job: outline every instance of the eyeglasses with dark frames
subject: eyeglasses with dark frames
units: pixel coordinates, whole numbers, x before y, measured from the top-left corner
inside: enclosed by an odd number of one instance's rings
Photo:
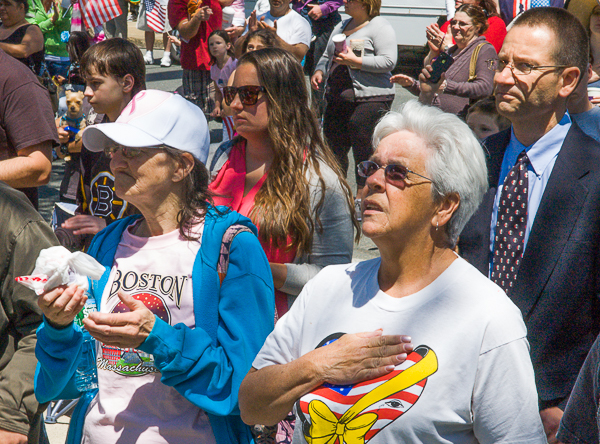
[[[256,104],[258,100],[260,92],[264,92],[267,90],[262,86],[252,85],[240,86],[242,87],[227,86],[223,88],[223,98],[226,105],[229,107],[234,100],[236,95],[239,95],[240,100],[242,104],[247,106],[251,106]]]
[[[485,60],[489,70],[499,73],[503,71],[507,66],[514,75],[529,75],[533,70],[566,68],[570,65],[538,65],[538,66],[527,63],[508,63],[504,61],[496,59]]]
[[[404,184],[408,174],[410,173],[425,179],[433,183],[432,179],[417,173],[400,164],[389,164],[385,166],[381,166],[371,160],[361,162],[357,165],[357,169],[359,176],[367,178],[375,174],[378,170],[383,168],[386,181],[392,185],[396,186],[400,186]]]

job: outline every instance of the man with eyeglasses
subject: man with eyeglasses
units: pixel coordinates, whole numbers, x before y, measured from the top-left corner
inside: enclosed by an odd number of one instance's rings
[[[511,120],[512,128],[486,139],[484,143],[489,155],[488,161],[490,188],[482,204],[463,232],[459,247],[462,255],[502,288],[521,310],[527,326],[538,391],[540,412],[549,442],[557,442],[555,436],[561,416],[586,355],[598,333],[600,316],[600,267],[598,253],[600,242],[600,144],[584,134],[566,111],[568,97],[575,89],[588,65],[588,37],[581,23],[563,8],[534,8],[517,16],[507,35],[497,61],[489,61],[489,67],[495,71],[495,97],[499,113]]]

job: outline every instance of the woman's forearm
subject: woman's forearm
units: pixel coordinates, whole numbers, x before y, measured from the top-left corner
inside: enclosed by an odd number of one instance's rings
[[[444,93],[461,97],[465,97],[471,99],[480,99],[489,96],[493,90],[493,83],[483,80],[478,80],[471,82],[456,82],[448,80]]]
[[[201,23],[199,20],[192,17],[191,19],[182,21],[179,25],[178,28],[180,35],[180,37],[186,41],[188,41],[195,37],[198,32]]]
[[[270,263],[271,271],[272,272],[274,285],[276,289],[280,289],[285,283],[287,278],[288,272],[286,264]]]
[[[309,358],[310,353],[287,364],[271,365],[258,370],[252,368],[240,386],[239,397],[239,404],[242,420],[248,424],[256,424],[273,425],[284,419],[292,409],[295,401],[324,382],[318,375],[315,367]]]
[[[0,42],[0,48],[5,52],[11,56],[17,58],[27,58],[30,54],[26,45],[22,44],[12,44]]]
[[[337,385],[346,385],[381,377],[393,371],[396,365],[402,363],[413,349],[410,337],[397,335],[383,336],[381,328],[376,331],[345,335],[332,343],[311,351],[304,355],[285,364],[269,365],[258,370],[252,368],[241,384],[239,392],[239,407],[243,421],[249,424],[273,425],[286,417],[297,400],[325,382]],[[284,317],[281,322],[289,318]]]

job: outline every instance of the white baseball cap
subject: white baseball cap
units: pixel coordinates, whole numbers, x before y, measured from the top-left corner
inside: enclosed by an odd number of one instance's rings
[[[208,126],[204,113],[195,105],[178,95],[158,90],[144,90],[136,94],[122,112],[115,122],[98,124],[86,128],[82,136],[85,147],[91,151],[98,152],[115,145],[120,145],[131,147],[151,148],[165,145],[178,150],[190,153],[198,160],[205,164],[209,153],[210,138]]]

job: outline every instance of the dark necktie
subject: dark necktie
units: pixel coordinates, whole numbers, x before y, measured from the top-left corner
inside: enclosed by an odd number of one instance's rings
[[[522,258],[527,220],[528,188],[527,167],[529,160],[524,150],[519,155],[517,161],[505,179],[498,207],[494,246],[494,252],[491,276],[492,281],[502,287],[507,294],[513,287]]]

